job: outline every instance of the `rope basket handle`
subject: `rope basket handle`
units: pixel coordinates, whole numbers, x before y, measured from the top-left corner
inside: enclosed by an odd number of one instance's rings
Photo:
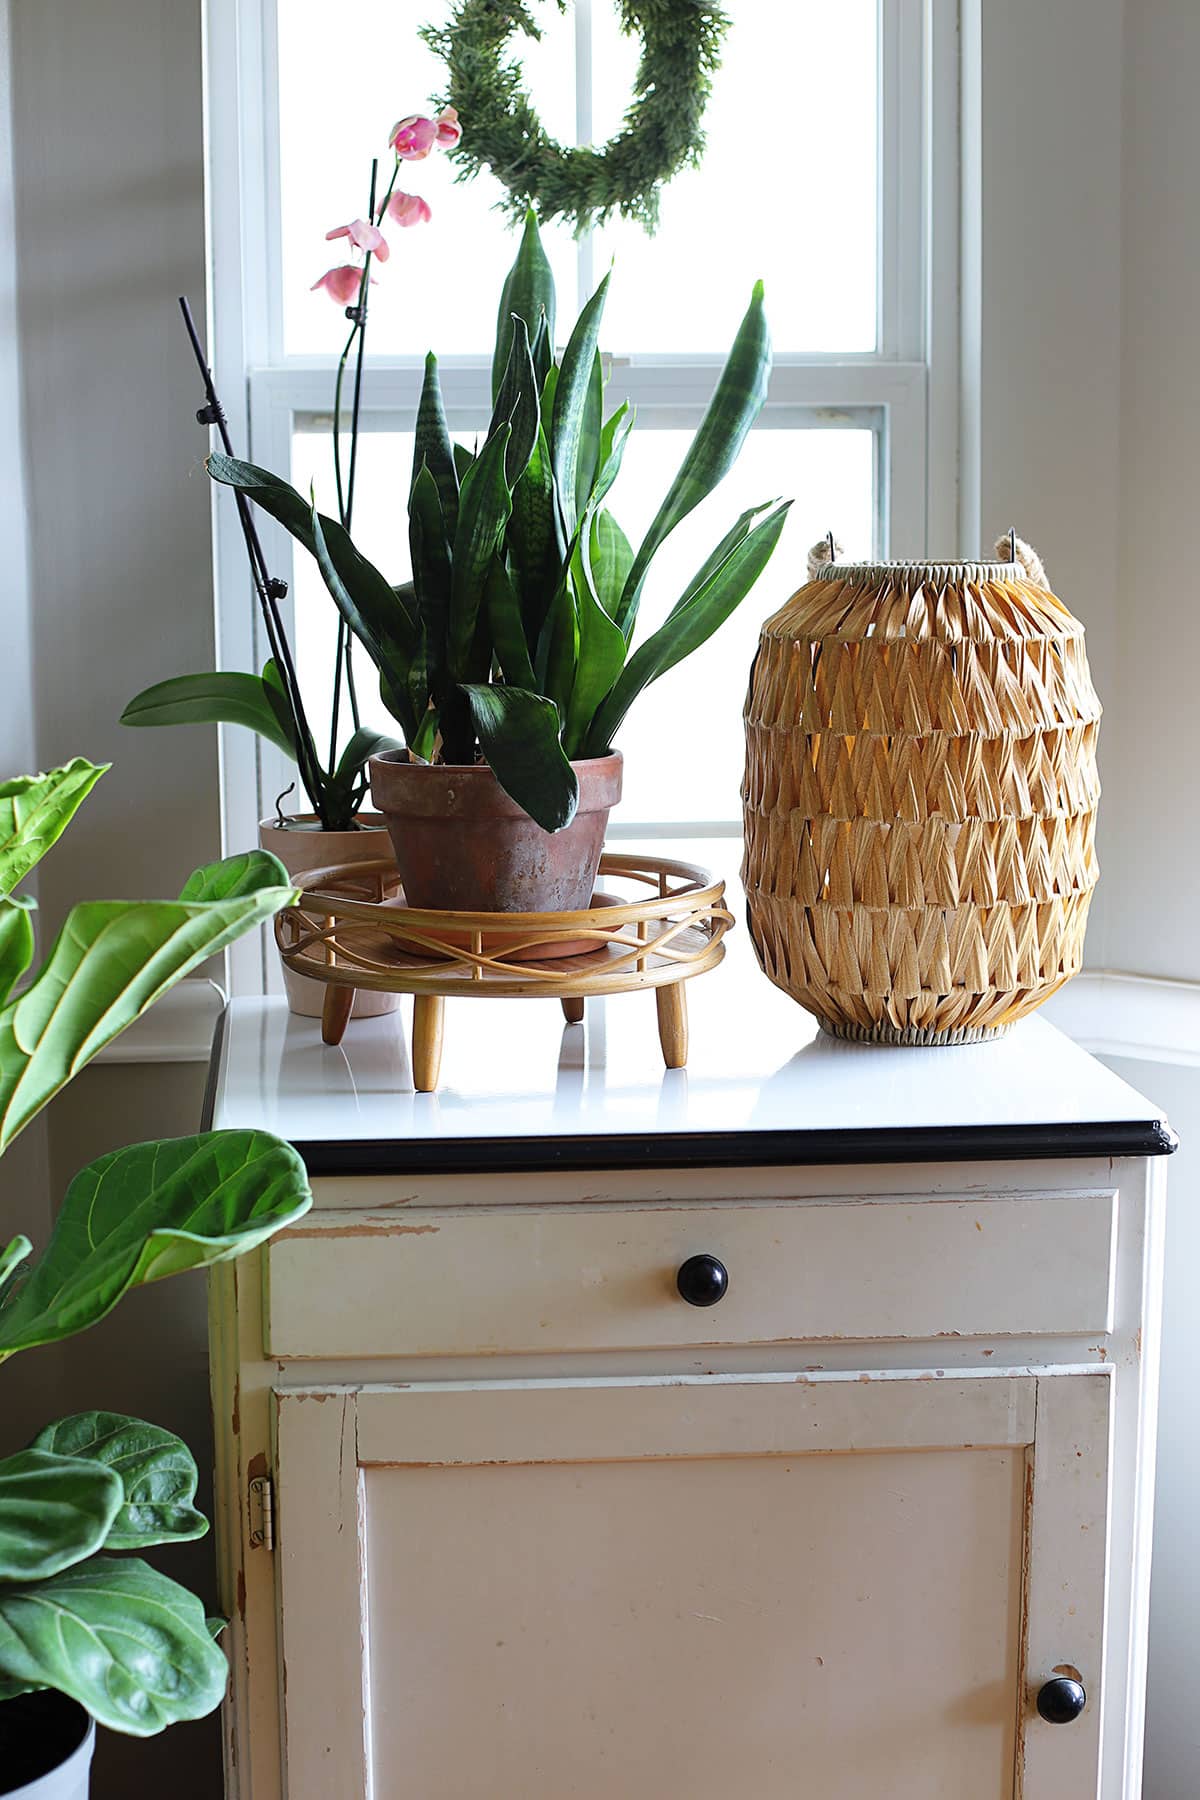
[[[1043,562],[1035,548],[1010,529],[996,540],[994,550],[998,560],[1017,564],[1031,584],[1050,592],[1050,585]],[[821,568],[845,559],[845,548],[831,531],[809,548],[807,559],[807,575],[810,582],[817,580]]]

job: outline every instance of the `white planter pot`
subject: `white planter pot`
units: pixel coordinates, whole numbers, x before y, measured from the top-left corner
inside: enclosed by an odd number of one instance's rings
[[[355,831],[320,831],[313,813],[286,818],[283,828],[273,821],[260,821],[259,846],[275,854],[294,878],[316,869],[343,863],[368,862],[382,858],[393,860],[390,836],[380,814],[366,813],[360,815],[363,828]],[[324,984],[296,974],[284,966],[283,975],[290,1011],[303,1017],[320,1018],[327,990]],[[392,993],[357,990],[351,1018],[376,1016],[397,1011],[401,996]]]
[[[8,1800],[87,1800],[90,1788],[90,1771],[96,1740],[96,1728],[93,1720],[88,1719],[86,1731],[82,1741],[56,1769],[15,1789],[0,1789]],[[4,1771],[0,1770],[0,1782]]]

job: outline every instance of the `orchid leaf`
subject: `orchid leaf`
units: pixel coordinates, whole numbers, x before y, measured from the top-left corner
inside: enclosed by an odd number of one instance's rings
[[[246,727],[266,739],[290,757],[296,757],[294,731],[285,728],[262,676],[236,671],[209,671],[171,678],[141,691],[127,704],[119,719],[124,726],[153,727],[200,723],[221,723]]]

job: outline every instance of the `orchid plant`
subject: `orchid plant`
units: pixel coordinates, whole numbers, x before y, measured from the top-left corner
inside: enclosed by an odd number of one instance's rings
[[[239,514],[270,653],[261,675],[231,671],[211,671],[172,678],[141,691],[126,706],[120,722],[136,727],[215,722],[248,726],[295,761],[303,789],[322,830],[353,829],[367,792],[366,767],[371,754],[395,746],[396,740],[362,725],[353,662],[353,635],[344,618],[339,616],[328,748],[324,756],[311,728],[278,604],[286,593],[286,584],[270,576],[248,505],[238,496]],[[388,263],[391,248],[383,225],[406,229],[428,223],[433,215],[426,199],[397,186],[404,165],[425,160],[434,150],[454,148],[463,134],[454,108],[446,107],[435,117],[412,114],[398,120],[388,137],[393,163],[386,191],[378,196],[379,160],[372,161],[367,213],[326,232],[326,242],[346,241],[353,259],[328,269],[313,285],[342,308],[351,324],[335,376],[332,439],[338,523],[348,533],[353,517],[369,289],[375,282],[372,265]],[[185,301],[184,314],[209,400],[197,417],[218,429],[226,456],[233,456],[227,425]],[[346,376],[353,368],[353,392],[348,431],[344,423],[343,400]],[[353,729],[342,745],[344,696]]]

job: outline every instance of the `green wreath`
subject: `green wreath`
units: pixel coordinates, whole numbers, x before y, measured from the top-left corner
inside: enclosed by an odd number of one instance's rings
[[[699,164],[704,146],[702,120],[729,17],[712,0],[619,0],[620,27],[627,34],[640,34],[643,44],[632,101],[619,132],[603,147],[562,147],[545,130],[522,85],[520,65],[502,59],[503,49],[515,30],[537,40],[542,35],[524,0],[459,0],[445,27],[423,27],[422,36],[447,66],[450,84],[441,104],[453,105],[461,116],[465,135],[449,153],[460,166],[462,180],[488,166],[508,191],[501,207],[516,220],[533,204],[543,222],[560,217],[571,222],[577,234],[617,212],[653,231],[657,223],[661,187],[681,169]],[[567,11],[567,0],[557,0],[560,11]]]

